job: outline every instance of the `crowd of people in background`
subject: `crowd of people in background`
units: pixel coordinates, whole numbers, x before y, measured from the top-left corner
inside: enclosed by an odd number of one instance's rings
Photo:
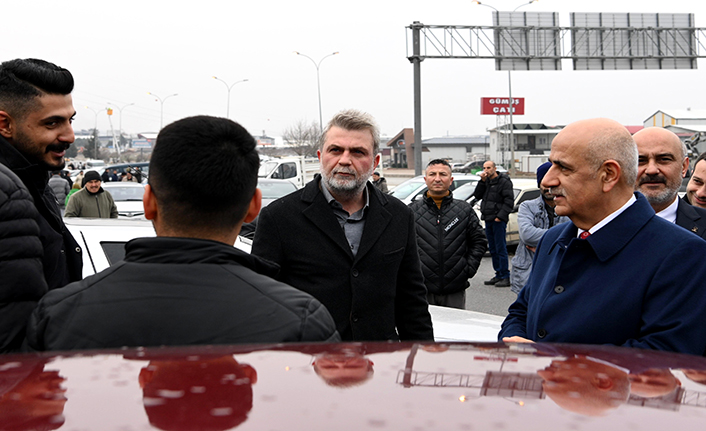
[[[149,181],[144,194],[145,217],[153,222],[157,238],[137,238],[127,243],[125,259],[93,277],[82,279],[82,248],[67,229],[63,217],[118,217],[115,202],[101,184],[110,181],[143,182],[140,169],[80,172],[78,188],[62,177],[65,152],[73,142],[73,77],[68,70],[42,60],[18,59],[0,64],[0,214],[4,223],[0,227],[0,351],[303,341],[364,341],[435,340],[429,304],[465,309],[467,288],[489,248],[495,276],[484,284],[511,288],[518,294],[498,336],[504,342],[561,342],[620,345],[703,355],[706,351],[706,331],[700,321],[706,309],[704,256],[706,252],[706,158],[699,156],[684,200],[676,194],[690,164],[678,137],[661,129],[646,129],[632,137],[623,125],[608,119],[582,120],[564,127],[551,144],[550,162],[539,167],[536,177],[542,196],[519,207],[520,244],[510,271],[505,232],[514,203],[512,180],[490,160],[485,161],[474,196],[479,199],[484,229],[470,204],[453,198],[451,165],[443,159],[431,160],[425,169],[426,194],[408,207],[387,193],[387,183],[375,170],[380,162],[380,130],[371,114],[351,109],[337,113],[326,126],[318,141],[319,174],[301,189],[261,209],[262,193],[256,188],[259,160],[254,139],[241,125],[227,119],[204,116],[189,117],[170,124],[161,131],[151,159]],[[243,225],[260,214],[250,255],[232,247]],[[205,151],[188,151],[196,145]]]

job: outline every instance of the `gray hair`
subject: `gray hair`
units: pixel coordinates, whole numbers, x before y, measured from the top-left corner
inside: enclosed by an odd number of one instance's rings
[[[622,173],[621,175],[627,184],[634,185],[637,179],[638,163],[638,150],[635,142],[627,129],[620,130],[611,128],[599,133],[588,143],[587,162],[597,171],[606,160],[615,160],[620,165]]]
[[[340,112],[332,118],[319,138],[318,148],[322,152],[328,131],[333,127],[338,127],[347,130],[369,130],[373,139],[373,156],[377,155],[380,151],[380,136],[379,129],[373,117],[368,113],[353,109],[349,109]]]

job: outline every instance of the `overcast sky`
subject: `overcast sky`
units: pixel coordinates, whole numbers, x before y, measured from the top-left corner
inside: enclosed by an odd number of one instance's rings
[[[130,133],[159,131],[161,106],[148,92],[164,97],[178,93],[164,102],[164,125],[187,116],[202,114],[226,116],[227,86],[211,77],[215,75],[229,83],[249,79],[232,87],[229,116],[255,134],[281,135],[284,129],[299,120],[318,121],[316,70],[312,62],[292,52],[297,50],[317,60],[337,50],[341,54],[325,59],[320,68],[324,123],[337,111],[353,107],[370,112],[378,120],[383,134],[393,135],[406,127],[413,127],[413,69],[407,58],[406,27],[416,20],[428,25],[492,25],[492,10],[467,0],[359,0],[352,2],[308,0],[212,1],[179,2],[146,0],[136,1],[24,1],[2,1],[4,43],[0,60],[33,57],[49,60],[72,71],[75,79],[74,104],[77,111],[75,130],[92,128],[96,119],[101,132],[109,129],[108,118],[103,112],[109,101],[121,107],[134,102],[123,111],[122,127]],[[561,71],[539,72],[517,71],[512,74],[513,97],[525,97],[525,115],[514,120],[560,125],[584,118],[605,116],[629,125],[638,125],[657,110],[706,108],[704,97],[705,70],[655,71],[574,71],[566,60]],[[422,64],[423,137],[484,134],[495,125],[495,117],[480,115],[480,97],[508,96],[507,72],[495,71],[493,60],[426,60]],[[595,12],[694,13],[697,26],[706,27],[706,2],[690,0],[651,1],[643,0],[540,0],[519,10],[530,12],[560,12],[560,25],[569,26],[569,12]],[[483,2],[508,11],[530,0],[491,0]],[[112,123],[117,130],[120,116],[115,111]],[[86,106],[99,112],[98,118]]]

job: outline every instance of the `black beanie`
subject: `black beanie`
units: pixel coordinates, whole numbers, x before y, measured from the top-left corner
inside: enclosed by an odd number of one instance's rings
[[[84,186],[90,181],[95,180],[99,180],[100,182],[101,178],[100,175],[95,171],[91,170],[86,173],[82,181],[82,187],[86,187]]]

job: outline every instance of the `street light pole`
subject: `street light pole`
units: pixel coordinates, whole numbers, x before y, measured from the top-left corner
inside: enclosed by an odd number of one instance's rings
[[[317,78],[318,102],[319,106],[319,110],[320,124],[319,122],[320,130],[321,135],[323,131],[322,118],[321,95],[320,86],[320,66],[323,61],[327,58],[331,56],[339,54],[339,52],[334,52],[323,57],[318,63],[310,57],[306,55],[296,51],[293,52],[296,54],[302,56],[309,59],[313,63],[316,68]]]
[[[122,138],[122,132],[123,134],[122,127],[122,110],[127,107],[130,106],[135,105],[135,103],[131,103],[126,105],[121,108],[116,104],[110,102],[106,102],[110,105],[111,105],[115,106],[118,110],[120,115],[119,124],[120,137]]]
[[[164,103],[168,98],[179,95],[175,93],[165,97],[164,99],[161,98],[157,95],[153,93],[149,92],[148,93],[148,94],[155,97],[157,99],[154,101],[159,101],[161,105],[160,116],[160,131],[163,127],[163,109]]]
[[[95,114],[94,121],[94,127],[93,131],[94,135],[94,159],[98,159],[97,147],[98,137],[97,124],[97,120],[98,114],[102,111],[97,111],[94,109],[87,106],[84,107],[90,110]]]
[[[212,78],[224,83],[227,89],[227,114],[226,118],[229,118],[229,114],[230,96],[232,87],[239,83],[246,82],[249,80],[245,79],[235,82],[229,86],[226,81],[215,76],[212,76]]]
[[[525,3],[518,6],[514,9],[513,8],[513,12],[517,11],[518,9],[522,7],[527,6],[539,0],[531,0],[527,3]]]

